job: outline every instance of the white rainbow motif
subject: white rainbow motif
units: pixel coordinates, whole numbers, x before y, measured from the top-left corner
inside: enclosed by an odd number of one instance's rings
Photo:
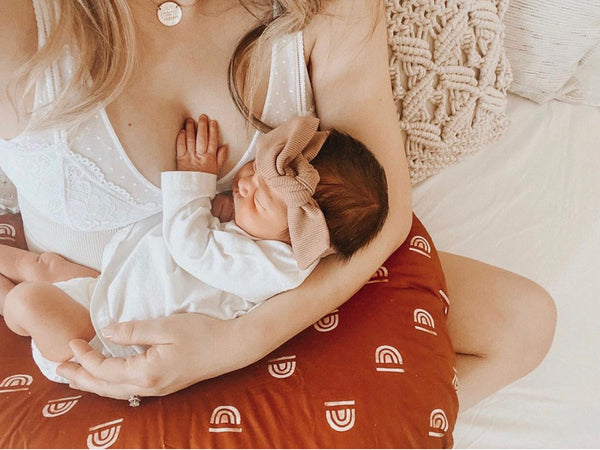
[[[388,269],[384,266],[380,266],[366,284],[388,282],[389,280],[388,275],[389,277]]]
[[[415,327],[416,329],[433,335],[437,335],[435,328],[435,323],[433,318],[430,313],[423,309],[418,309],[418,308],[414,310],[414,322],[416,323]]]
[[[337,327],[339,323],[338,308],[325,316],[313,325],[316,330],[320,332],[327,332],[331,331]]]
[[[340,432],[344,432],[350,430],[355,425],[355,402],[351,400],[352,401],[341,401],[325,402],[324,404],[326,408],[326,419],[330,427],[334,430]]]
[[[410,243],[409,250],[418,253],[427,257],[431,259],[431,247],[427,239],[418,235],[416,235],[411,238]]]
[[[455,367],[453,367],[454,376],[453,377],[452,383],[455,390],[458,391],[459,387],[459,384],[457,371]]]
[[[78,401],[82,396],[80,394],[79,396],[64,398],[53,400],[48,401],[46,405],[43,407],[42,414],[45,417],[50,418],[59,416],[65,414],[69,411],[76,405]]]
[[[123,418],[112,421],[89,428],[90,432],[87,437],[87,447],[90,449],[103,449],[108,448],[115,444],[119,436],[121,429],[121,423],[123,422]]]
[[[445,412],[441,409],[436,409],[431,412],[430,419],[430,427],[429,436],[434,437],[443,437],[448,430],[449,427],[447,418]]]
[[[441,298],[441,300],[444,305],[444,315],[447,316],[448,314],[449,309],[450,305],[450,301],[448,297],[443,290],[439,289],[441,290],[438,291]]]
[[[4,224],[0,224],[0,240],[6,240],[15,241],[16,239],[16,230],[12,225],[2,223]]]
[[[275,378],[279,378],[280,379],[290,377],[295,372],[296,364],[296,355],[291,356],[283,357],[272,359],[268,361],[268,370],[269,374]]]
[[[395,347],[387,345],[378,346],[375,352],[376,371],[385,372],[392,372],[403,373],[406,371],[402,368],[403,362],[402,357],[399,351]]]
[[[217,433],[226,432],[242,432],[241,423],[241,415],[236,407],[229,405],[222,405],[214,409],[211,415],[210,422],[209,432]]]
[[[29,390],[29,386],[32,384],[33,378],[32,376],[24,374],[19,374],[6,377],[0,384],[0,393],[4,393],[20,391],[25,391]]]

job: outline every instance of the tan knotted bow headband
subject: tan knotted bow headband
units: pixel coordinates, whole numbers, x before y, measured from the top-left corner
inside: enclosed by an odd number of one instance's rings
[[[317,131],[319,120],[310,116],[301,116],[287,121],[261,137],[256,143],[256,170],[264,179],[269,186],[281,194],[287,206],[288,225],[292,248],[300,269],[307,269],[316,259],[331,253],[330,237],[325,218],[313,195],[320,178],[318,172],[309,162],[317,155],[329,133]]]

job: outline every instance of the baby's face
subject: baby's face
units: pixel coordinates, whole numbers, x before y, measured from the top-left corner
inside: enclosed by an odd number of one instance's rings
[[[256,173],[254,162],[249,162],[240,169],[232,182],[232,186],[235,214],[235,223],[246,232],[257,238],[285,241],[289,241],[287,214],[287,206],[279,193],[270,187],[262,177]]]

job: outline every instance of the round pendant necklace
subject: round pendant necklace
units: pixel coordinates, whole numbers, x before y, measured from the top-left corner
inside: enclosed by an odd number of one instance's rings
[[[173,1],[167,1],[162,3],[158,6],[157,15],[158,20],[165,26],[174,26],[178,24],[181,20],[183,14],[182,9],[179,4]]]

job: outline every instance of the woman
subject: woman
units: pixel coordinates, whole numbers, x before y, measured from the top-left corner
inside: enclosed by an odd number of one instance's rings
[[[83,70],[65,64],[57,68],[53,80],[59,87],[54,110],[37,112],[32,126],[75,127],[55,138],[62,145],[77,147],[77,140],[109,139],[100,132],[91,137],[94,126],[114,129],[110,146],[121,146],[125,153],[107,153],[112,162],[100,161],[89,145],[78,148],[87,164],[91,160],[118,195],[123,184],[136,195],[122,196],[130,206],[76,202],[50,210],[50,201],[35,207],[30,184],[16,182],[28,241],[34,250],[55,252],[93,267],[98,264],[103,245],[118,226],[155,214],[152,204],[161,171],[174,169],[173,138],[186,116],[197,117],[201,111],[219,120],[231,153],[221,175],[228,174],[243,157],[252,137],[246,122],[249,117],[258,126],[270,85],[267,50],[286,33],[302,30],[299,48],[303,50],[294,73],[302,75],[307,64],[306,101],[312,101],[323,128],[338,127],[357,137],[371,148],[388,173],[391,213],[379,237],[346,265],[326,258],[301,287],[273,298],[257,310],[237,320],[224,322],[192,314],[118,325],[104,333],[116,343],[153,345],[146,354],[126,360],[102,358],[83,342],[73,341],[72,348],[80,364],[65,364],[60,371],[77,388],[124,400],[134,393],[142,396],[165,395],[205,379],[234,370],[256,361],[348,299],[404,240],[411,225],[411,201],[408,171],[389,80],[385,21],[379,0],[276,1],[282,19],[273,21],[264,34],[267,38],[248,65],[243,57],[232,66],[231,81],[241,92],[237,108],[228,88],[227,66],[240,38],[272,18],[272,3],[206,0],[179,0],[180,22],[167,27],[157,19],[164,7],[159,0],[61,1],[63,23],[54,27],[56,39],[46,55],[28,65],[26,76],[35,76],[38,64],[54,60],[65,44],[76,43]],[[555,314],[553,302],[544,290],[524,278],[461,256],[441,255],[452,304],[448,325],[457,354],[457,369],[461,383],[459,398],[463,410],[535,368],[547,353],[554,332]],[[13,84],[15,72],[37,51],[36,34],[46,34],[54,16],[48,0],[34,2],[38,19],[45,18],[37,33],[34,9],[29,1],[5,0],[0,17],[0,138],[9,139],[20,134],[28,123],[22,114],[20,120],[6,91]],[[65,153],[74,166],[64,182],[75,190],[88,185],[71,154]],[[15,98],[24,97],[22,108],[45,104],[22,84],[17,84]],[[40,177],[52,166],[52,154],[40,169]],[[266,122],[277,123],[279,116],[263,117]],[[49,238],[47,227],[63,234]],[[86,76],[89,72],[96,83],[89,87]],[[161,15],[163,23],[179,16]],[[18,174],[25,161],[11,169]],[[245,106],[254,114],[240,115]],[[71,197],[88,195],[81,189]],[[68,239],[69,245],[61,248],[59,243]],[[93,126],[81,125],[84,117]],[[128,211],[117,218],[114,211]],[[107,107],[98,113],[99,102]],[[136,41],[135,53],[128,51]],[[77,228],[68,226],[77,219]],[[90,230],[82,234],[74,228]],[[63,81],[75,80],[70,87]]]

